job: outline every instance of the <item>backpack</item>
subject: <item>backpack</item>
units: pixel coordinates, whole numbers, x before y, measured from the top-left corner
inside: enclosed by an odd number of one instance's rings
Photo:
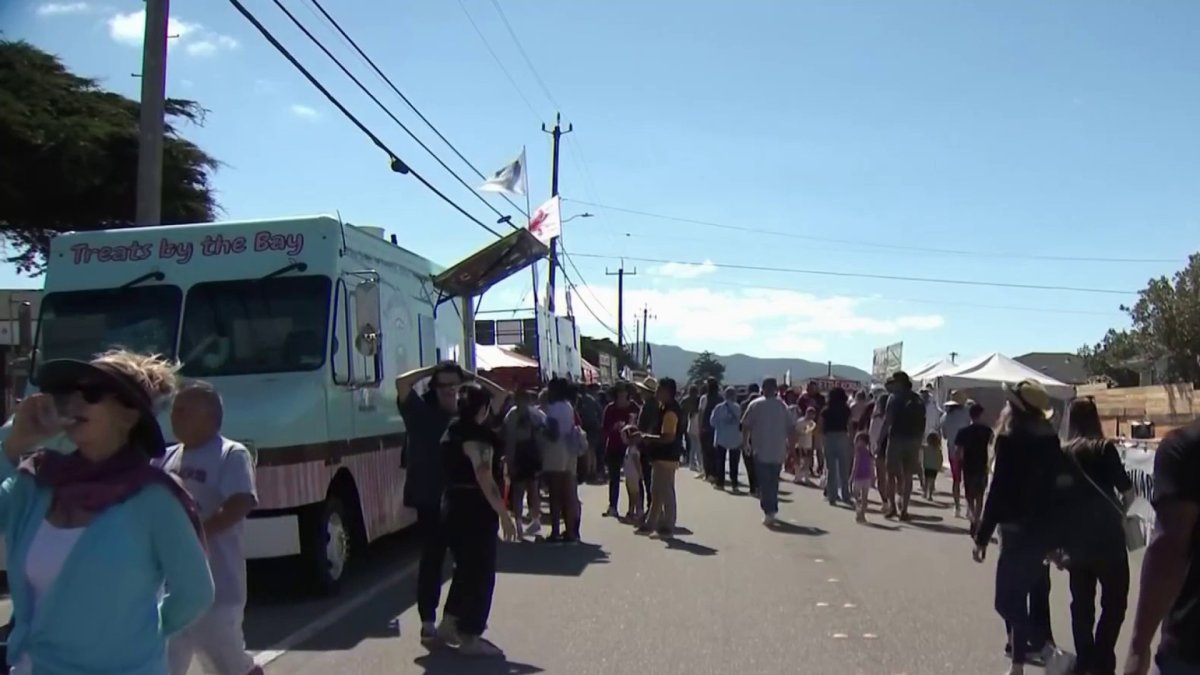
[[[908,392],[894,395],[901,397],[900,403],[895,413],[889,435],[898,438],[921,438],[925,432],[926,408],[924,401],[915,392],[909,391]]]

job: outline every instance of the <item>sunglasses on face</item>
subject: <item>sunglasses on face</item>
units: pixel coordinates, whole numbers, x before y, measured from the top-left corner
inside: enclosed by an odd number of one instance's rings
[[[117,396],[111,387],[98,383],[90,383],[84,382],[77,384],[70,388],[58,391],[47,392],[56,399],[60,401],[64,400],[74,393],[78,393],[84,402],[90,405],[94,405],[99,403],[107,398]]]

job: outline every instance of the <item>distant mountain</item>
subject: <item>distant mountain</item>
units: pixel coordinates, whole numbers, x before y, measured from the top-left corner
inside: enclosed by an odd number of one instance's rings
[[[781,380],[790,368],[793,383],[808,379],[827,376],[829,372],[828,364],[799,359],[773,358],[760,358],[739,354],[726,356],[718,354],[717,358],[725,367],[725,383],[734,385],[760,382],[765,377],[774,376]],[[670,345],[651,344],[654,374],[658,377],[671,377],[681,382],[686,381],[688,370],[698,353]],[[834,364],[832,368],[833,375],[863,382],[869,381],[870,374],[856,367]]]

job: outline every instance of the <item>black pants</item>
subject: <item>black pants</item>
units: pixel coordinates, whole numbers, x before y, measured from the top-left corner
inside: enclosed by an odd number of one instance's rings
[[[490,613],[495,584],[499,519],[478,489],[451,489],[447,494],[444,523],[447,542],[454,559],[454,570],[444,613],[456,617],[458,631],[467,637],[483,635]]]
[[[715,479],[723,472],[722,467],[722,463],[717,461],[716,456],[716,447],[713,441],[713,429],[702,429],[701,434],[702,464],[705,475],[711,479]]]
[[[417,602],[421,622],[435,622],[440,601],[442,576],[447,546],[440,505],[423,505],[417,507],[417,530],[421,545],[417,583]]]
[[[1070,574],[1072,629],[1080,670],[1097,675],[1114,675],[1117,667],[1115,649],[1127,609],[1130,580],[1128,557],[1122,549],[1119,556],[1089,564],[1078,563],[1071,565]],[[1095,605],[1097,585],[1100,586],[1100,616],[1097,622]]]
[[[1050,621],[1050,581],[1049,568],[1043,563],[1047,551],[1040,543],[1016,534],[1004,533],[997,562],[995,596],[995,609],[1005,621],[1009,647],[1014,651],[1013,663],[1024,663],[1026,654],[1032,651],[1039,651],[1048,643],[1053,643]]]
[[[730,449],[715,444],[713,452],[713,469],[717,487],[724,488],[726,484],[726,474],[725,466],[728,462],[728,476],[732,487],[738,487],[738,469],[741,453],[739,449]]]
[[[758,484],[755,463],[752,456],[745,456],[745,465],[750,492],[757,492],[758,488]],[[731,464],[737,460],[731,459]]]
[[[624,453],[618,454],[609,450],[605,455],[605,464],[607,471],[608,486],[609,508],[615,511],[619,509],[619,501],[622,482],[622,468],[624,460]],[[634,505],[630,504],[630,510],[632,510]]]

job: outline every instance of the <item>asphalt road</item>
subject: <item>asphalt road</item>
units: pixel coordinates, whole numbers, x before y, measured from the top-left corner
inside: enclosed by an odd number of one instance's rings
[[[385,674],[476,675],[652,673],[656,675],[750,672],[760,674],[896,675],[1001,673],[1004,669],[1002,624],[991,608],[994,555],[983,565],[972,563],[965,521],[955,519],[945,495],[935,504],[917,503],[912,523],[899,524],[872,514],[868,525],[857,525],[850,510],[826,505],[816,490],[785,484],[780,514],[786,523],[772,531],[762,526],[756,499],[719,492],[681,471],[678,482],[681,533],[675,540],[660,541],[634,535],[630,527],[603,517],[605,489],[583,487],[585,545],[572,548],[529,543],[503,545],[489,638],[507,651],[507,662],[466,660],[448,650],[428,651],[418,643],[413,574],[415,544],[408,535],[394,536],[372,546],[337,598],[305,599],[286,566],[259,563],[251,566],[251,599],[246,618],[247,645],[271,675]],[[1071,646],[1066,576],[1056,570],[1052,600],[1055,636],[1062,646]],[[1135,555],[1131,607],[1136,595],[1140,555]],[[4,599],[0,615],[9,613]]]
[[[1005,669],[1003,625],[991,609],[994,562],[972,563],[965,521],[955,519],[947,496],[915,507],[913,523],[891,523],[872,513],[870,525],[857,525],[850,510],[828,506],[812,488],[784,487],[781,528],[765,529],[755,499],[719,492],[681,471],[679,482],[681,536],[669,542],[635,536],[630,527],[603,517],[604,489],[585,487],[584,545],[573,548],[528,544],[503,545],[489,638],[507,651],[508,662],[470,661],[445,650],[430,652],[419,645],[412,577],[381,585],[378,580],[403,568],[412,558],[412,544],[394,540],[373,553],[366,570],[353,581],[358,590],[370,588],[369,599],[350,590],[332,603],[255,605],[248,618],[248,640],[258,650],[356,596],[361,604],[271,661],[266,670],[272,675],[383,674],[493,675],[535,673],[603,674],[637,672],[659,675],[708,673],[851,674],[999,673]],[[1054,572],[1054,634],[1065,647],[1071,644],[1065,575]]]

